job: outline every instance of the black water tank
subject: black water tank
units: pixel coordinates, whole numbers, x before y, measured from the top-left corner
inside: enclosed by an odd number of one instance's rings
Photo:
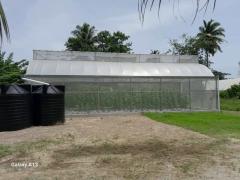
[[[11,131],[18,130],[29,127],[32,125],[31,110],[31,86],[29,85],[1,85],[0,88],[0,131]]]
[[[65,110],[64,97],[65,87],[63,86],[42,85],[41,86],[35,85],[37,86],[32,86],[33,107],[34,108],[33,113],[33,121],[34,125],[53,125],[59,123],[64,123],[65,119]]]

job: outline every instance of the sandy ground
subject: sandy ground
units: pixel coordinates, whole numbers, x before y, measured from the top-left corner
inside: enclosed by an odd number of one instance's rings
[[[227,140],[210,138],[204,135],[180,128],[153,121],[139,114],[132,114],[128,115],[122,115],[90,117],[78,117],[68,118],[64,125],[60,125],[48,127],[35,127],[13,132],[0,132],[0,144],[11,147],[15,150],[14,153],[0,157],[0,179],[151,179],[162,179],[167,180],[184,179],[209,179],[236,180],[240,179],[240,141],[235,139]],[[37,167],[24,167],[11,167],[17,163],[34,163]]]

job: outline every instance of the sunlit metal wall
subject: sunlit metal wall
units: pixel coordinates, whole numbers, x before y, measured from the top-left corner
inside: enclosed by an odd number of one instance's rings
[[[154,77],[87,77],[57,77],[51,77],[40,78],[40,80],[56,84],[62,84],[66,86],[66,95],[65,100],[67,113],[73,114],[86,113],[109,112],[133,112],[156,111],[215,111],[219,110],[218,85],[218,81],[214,78],[192,78]],[[36,76],[35,79],[39,79]]]

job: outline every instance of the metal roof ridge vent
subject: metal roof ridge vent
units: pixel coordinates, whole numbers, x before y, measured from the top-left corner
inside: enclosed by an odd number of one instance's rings
[[[116,62],[127,62],[144,63],[148,62],[157,63],[167,63],[165,62],[172,63],[197,63],[197,57],[193,55],[177,55],[155,54],[138,54],[120,53],[98,52],[94,52],[72,51],[55,51],[37,50],[33,50],[33,60],[62,60],[75,61],[73,60],[82,61],[95,61]]]

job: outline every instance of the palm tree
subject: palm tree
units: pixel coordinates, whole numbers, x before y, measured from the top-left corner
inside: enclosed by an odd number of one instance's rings
[[[10,34],[8,25],[7,21],[2,5],[2,4],[0,0],[0,38],[1,44],[3,39],[3,34],[5,33],[7,40],[10,40]]]
[[[67,47],[67,50],[76,51],[94,51],[94,44],[96,40],[95,39],[95,27],[90,25],[86,23],[85,23],[81,26],[77,25],[75,30],[73,31],[72,32],[73,37],[70,37],[66,43],[65,42],[65,46]]]
[[[174,1],[164,0],[138,0],[138,8],[140,21],[143,23],[144,21],[145,12],[147,7],[149,6],[151,10],[155,4],[158,6],[158,14],[159,16],[160,8],[161,6],[163,1],[173,2],[173,8],[174,8],[176,3],[178,4],[177,6],[179,7],[180,0],[172,0]],[[212,0],[194,0],[196,4],[195,13],[194,17],[192,22],[194,22],[197,16],[199,11],[205,10],[205,13],[211,1]],[[215,9],[217,0],[213,0],[213,10]],[[201,7],[200,2],[203,2],[203,4]],[[185,1],[183,0],[181,0],[181,1]]]
[[[222,28],[220,23],[213,20],[211,20],[207,22],[204,19],[203,24],[204,25],[199,27],[199,32],[197,35],[199,46],[205,52],[205,56],[207,68],[210,65],[209,60],[209,55],[214,56],[217,51],[223,52],[222,51],[220,45],[224,40],[225,34],[224,35],[225,30]]]

